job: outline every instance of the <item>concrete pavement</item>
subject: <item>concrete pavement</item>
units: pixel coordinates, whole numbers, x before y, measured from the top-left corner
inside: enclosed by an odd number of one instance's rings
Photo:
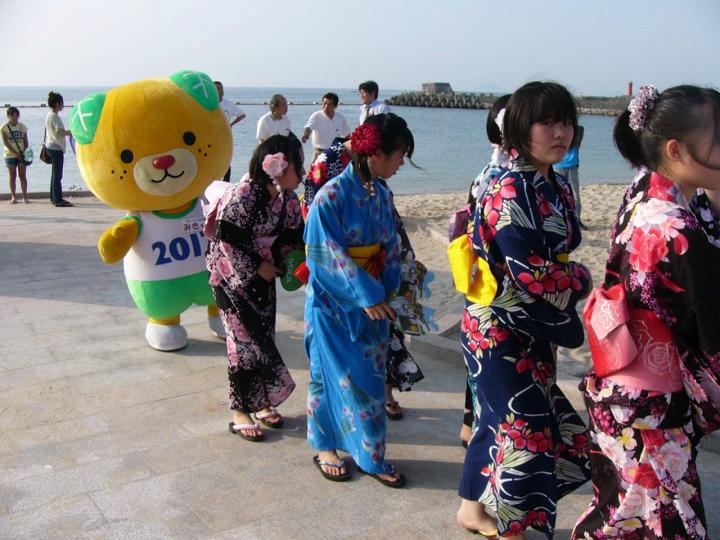
[[[175,353],[155,352],[144,343],[144,317],[135,309],[127,291],[120,266],[104,266],[94,246],[101,232],[121,215],[92,198],[74,199],[75,208],[53,208],[48,202],[33,200],[30,205],[0,203],[0,267],[2,332],[0,336],[0,538],[395,538],[470,538],[455,526],[454,516],[458,505],[456,491],[464,454],[457,437],[463,402],[464,368],[460,357],[416,340],[412,349],[427,378],[411,392],[398,395],[407,417],[389,425],[388,459],[409,477],[408,489],[393,491],[358,473],[347,484],[325,481],[312,464],[305,440],[305,390],[308,377],[302,342],[302,292],[280,294],[277,343],[299,387],[280,410],[286,417],[286,429],[266,432],[268,441],[254,445],[228,433],[227,380],[224,344],[209,335],[204,309],[192,308],[182,316],[191,340],[186,349]],[[720,515],[711,511],[720,496],[720,455],[701,451],[700,467],[711,533],[720,534]],[[560,502],[557,538],[565,538],[590,498],[588,484]]]

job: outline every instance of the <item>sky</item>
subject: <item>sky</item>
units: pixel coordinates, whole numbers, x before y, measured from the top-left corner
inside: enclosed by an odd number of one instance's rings
[[[419,90],[423,82],[449,82],[456,91],[511,91],[530,80],[553,80],[563,83],[576,94],[611,96],[625,94],[628,81],[654,84],[661,89],[681,83],[720,87],[720,1],[716,0],[411,0],[364,0],[360,2],[317,0],[0,0],[0,79],[0,86],[113,86],[140,79],[164,76],[183,69],[201,70],[231,86],[260,87],[356,88],[359,82],[374,78],[382,89]]]

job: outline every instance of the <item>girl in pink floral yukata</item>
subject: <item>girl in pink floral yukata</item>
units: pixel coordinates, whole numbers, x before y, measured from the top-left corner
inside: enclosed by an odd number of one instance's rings
[[[258,146],[250,161],[249,171],[236,186],[231,186],[209,211],[205,230],[210,242],[207,258],[210,280],[226,333],[229,364],[230,407],[234,412],[233,422],[229,424],[230,432],[252,442],[264,440],[264,434],[250,415],[255,412],[255,418],[269,428],[282,428],[283,418],[275,408],[289,397],[295,384],[274,342],[276,307],[275,278],[280,275],[284,257],[293,249],[302,248],[303,225],[298,197],[294,192],[304,174],[301,143],[294,137],[277,135],[269,138]]]
[[[720,334],[716,328],[720,315],[720,281],[716,275],[720,264],[720,237],[716,215],[704,190],[720,190],[720,92],[691,86],[678,86],[659,93],[650,85],[642,87],[627,109],[617,120],[614,137],[621,154],[633,165],[648,170],[634,180],[627,191],[616,219],[603,287],[594,290],[584,312],[594,367],[581,383],[589,413],[592,431],[590,444],[594,498],[574,529],[573,538],[672,539],[707,539],[706,521],[695,458],[700,437],[720,428]]]

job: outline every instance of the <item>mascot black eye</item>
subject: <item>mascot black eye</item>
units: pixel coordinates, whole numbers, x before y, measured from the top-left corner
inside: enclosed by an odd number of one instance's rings
[[[184,143],[188,145],[192,145],[196,142],[196,138],[195,134],[189,131],[188,131],[183,134],[183,139]]]
[[[128,149],[124,149],[120,154],[120,159],[125,163],[130,163],[134,160],[134,156],[132,151]]]

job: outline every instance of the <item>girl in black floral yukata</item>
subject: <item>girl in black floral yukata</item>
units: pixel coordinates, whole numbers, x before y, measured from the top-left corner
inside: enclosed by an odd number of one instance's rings
[[[207,258],[210,280],[227,336],[230,389],[230,408],[234,410],[234,421],[228,426],[231,432],[251,441],[262,441],[265,435],[251,417],[251,413],[268,428],[281,428],[284,419],[274,408],[287,399],[296,386],[274,342],[276,310],[275,278],[280,275],[284,258],[290,250],[302,248],[303,224],[298,197],[294,192],[304,174],[301,143],[294,137],[275,135],[257,146],[250,162],[249,171],[239,183],[226,191],[209,213],[205,228],[210,242]]]
[[[620,208],[614,229],[603,287],[594,291],[584,315],[595,366],[581,383],[590,417],[592,477],[595,495],[588,509],[580,518],[573,533],[573,538],[674,539],[707,539],[706,522],[695,458],[700,437],[720,428],[720,334],[716,328],[720,317],[720,248],[717,221],[704,189],[720,190],[720,92],[691,86],[673,87],[660,94],[651,86],[644,86],[617,121],[614,137],[621,154],[633,165],[647,169],[629,187]]]

